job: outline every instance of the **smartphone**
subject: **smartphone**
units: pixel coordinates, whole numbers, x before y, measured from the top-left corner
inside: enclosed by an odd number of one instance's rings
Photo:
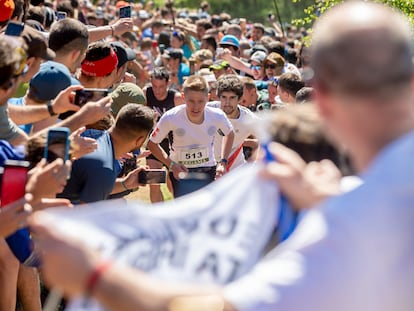
[[[104,97],[108,95],[109,91],[108,89],[86,88],[85,89],[79,90],[76,91],[75,100],[74,104],[80,107],[84,106],[87,102],[92,101],[97,101]]]
[[[177,185],[177,189],[174,189],[174,195],[175,197],[179,197],[196,191],[208,185],[211,181],[208,174],[207,173],[197,172],[190,172],[186,174],[184,178],[180,178],[180,179]]]
[[[131,18],[131,6],[124,6],[119,9],[119,17],[122,18]]]
[[[139,184],[159,184],[166,183],[166,171],[162,169],[152,169],[148,170],[140,171],[138,176],[138,180]]]
[[[165,49],[165,45],[163,44],[159,44],[159,49],[161,56],[163,54]]]
[[[58,11],[56,15],[57,17],[57,19],[58,21],[63,19],[67,18],[67,14],[66,12]]]
[[[1,187],[1,207],[3,207],[22,198],[25,194],[25,190],[27,179],[27,174],[30,163],[27,161],[5,160],[4,167],[2,182]]]
[[[221,56],[224,52],[224,48],[218,47],[216,50],[216,54],[217,56]]]
[[[62,158],[65,162],[69,158],[69,154],[70,140],[69,141],[70,130],[65,127],[59,127],[57,128],[53,128],[48,131],[47,141],[44,152],[44,156],[48,163],[52,162],[58,158]]]
[[[24,28],[24,23],[9,22],[7,25],[5,32],[5,35],[14,36],[15,36],[19,37],[21,34]]]

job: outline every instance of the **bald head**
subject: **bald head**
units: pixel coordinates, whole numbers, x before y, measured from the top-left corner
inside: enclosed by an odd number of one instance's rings
[[[399,88],[409,84],[413,75],[411,30],[409,22],[401,15],[382,5],[366,2],[355,2],[351,1],[335,7],[325,14],[316,25],[313,37],[313,65],[316,85],[320,88],[333,93],[343,93],[355,95],[373,96],[380,95],[379,89],[382,97],[386,94],[391,95]]]

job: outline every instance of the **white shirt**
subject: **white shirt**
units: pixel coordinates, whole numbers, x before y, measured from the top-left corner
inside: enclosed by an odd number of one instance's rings
[[[217,108],[205,107],[204,114],[204,120],[202,124],[196,124],[191,122],[188,118],[186,111],[186,105],[180,105],[169,110],[161,117],[156,127],[151,136],[151,141],[158,144],[166,137],[171,130],[173,137],[171,144],[170,157],[173,161],[183,164],[189,168],[216,166],[216,162],[214,158],[214,136],[219,129],[224,135],[228,135],[233,129],[231,124],[224,112]]]
[[[229,160],[236,151],[237,153],[239,149],[243,144],[244,140],[250,136],[250,135],[254,135],[253,125],[259,121],[259,118],[251,111],[247,108],[239,105],[238,106],[240,113],[239,117],[236,119],[229,119],[233,127],[235,135],[233,144],[231,152],[229,158]],[[223,136],[216,132],[214,143],[215,147],[215,157],[216,161],[220,161],[221,157],[221,152]],[[243,150],[241,149],[234,161],[231,165],[229,170],[231,170],[242,165],[246,162],[244,157]],[[208,102],[208,107],[214,107],[220,109],[221,105],[220,101]]]
[[[363,178],[364,184],[352,191],[326,202],[322,206],[307,213],[292,236],[273,251],[248,274],[225,287],[225,296],[238,310],[271,311],[296,311],[300,310],[313,311],[414,311],[414,162],[412,158],[414,151],[414,132],[391,144],[379,155]]]

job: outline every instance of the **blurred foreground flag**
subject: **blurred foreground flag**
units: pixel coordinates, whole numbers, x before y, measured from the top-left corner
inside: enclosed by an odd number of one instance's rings
[[[196,283],[225,284],[248,272],[261,256],[274,228],[279,210],[279,195],[276,185],[259,177],[260,165],[247,165],[226,175],[219,180],[196,192],[172,201],[150,206],[135,201],[115,200],[91,204],[87,207],[78,207],[72,210],[50,211],[51,216],[56,218],[57,230],[61,230],[66,234],[77,237],[89,245],[100,250],[104,256],[111,257],[122,263],[138,268],[164,280],[189,281]],[[69,310],[103,310],[92,301],[79,299],[70,303]]]

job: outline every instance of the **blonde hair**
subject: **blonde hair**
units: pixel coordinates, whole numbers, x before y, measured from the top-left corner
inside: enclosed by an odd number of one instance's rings
[[[202,92],[206,94],[208,94],[209,88],[208,84],[205,79],[201,76],[197,75],[193,75],[193,76],[188,77],[184,83],[183,88],[183,92],[185,93],[188,91],[193,91]]]

